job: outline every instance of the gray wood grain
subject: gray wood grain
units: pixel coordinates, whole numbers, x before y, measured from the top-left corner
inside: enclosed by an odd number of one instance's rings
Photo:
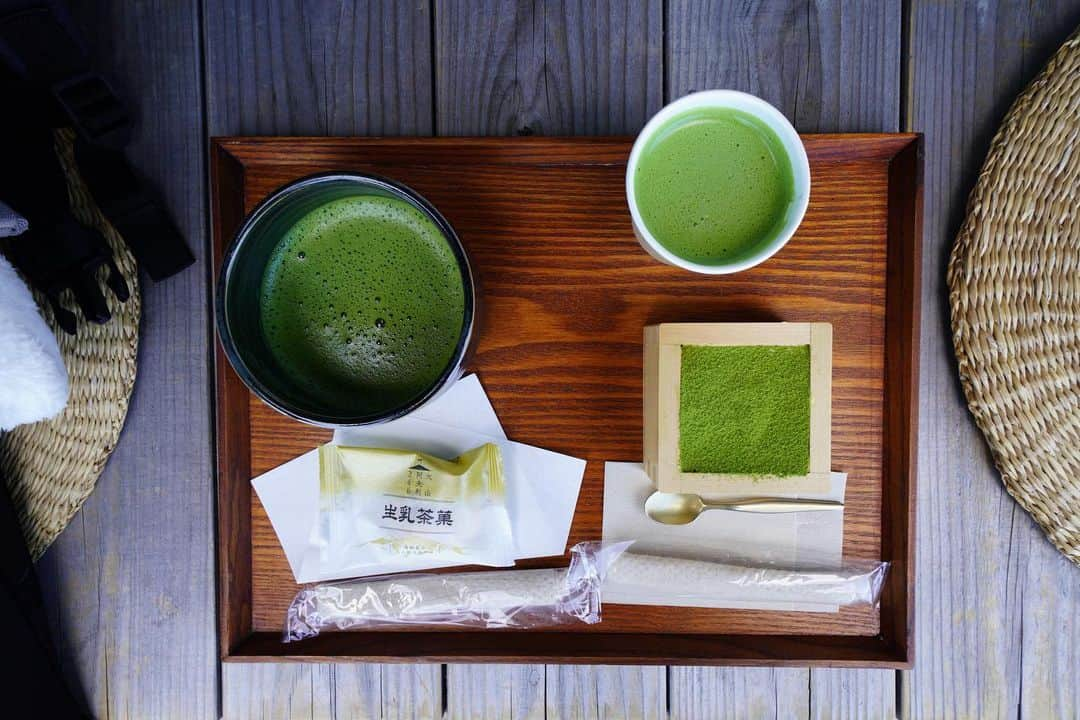
[[[452,664],[447,666],[447,708],[446,717],[450,720],[542,720],[545,716],[545,690],[546,670],[544,665],[470,665]]]
[[[667,716],[666,699],[666,667],[548,665],[546,680],[546,704],[547,718],[563,720],[659,720]]]
[[[966,199],[993,133],[1012,100],[1080,19],[1080,3],[1044,3],[913,2],[910,29],[910,126],[926,134],[921,413],[916,618],[918,632],[914,670],[903,675],[901,706],[906,717],[1014,717],[1018,707],[1075,711],[1075,679],[1080,676],[1074,646],[1037,618],[1075,616],[1080,609],[1076,592],[1053,592],[1057,587],[1077,588],[1076,568],[1052,561],[1052,551],[1027,517],[1003,492],[985,445],[966,410],[958,382],[949,332],[944,268]],[[1030,717],[1067,717],[1070,713],[1054,712]]]
[[[387,720],[410,720],[442,717],[442,666],[427,664],[400,665],[380,665],[381,717]],[[353,665],[348,665],[344,668],[338,667],[339,693],[351,674],[356,674],[357,668]],[[337,714],[340,719],[356,717],[345,708]]]
[[[751,92],[774,104],[803,132],[893,131],[898,127],[900,102],[900,1],[892,0],[869,2],[844,2],[840,0],[759,0],[751,2],[732,0],[670,0],[667,7],[668,56],[665,63],[669,101],[696,90],[727,88]]]
[[[226,691],[223,697],[223,717],[229,720],[277,720],[281,718],[403,720],[438,718],[441,713],[441,666],[429,664],[402,665],[358,664],[294,664],[264,663],[242,664],[222,664],[222,681]]]
[[[777,718],[792,719],[808,717],[810,697],[807,691],[810,671],[805,669],[735,668],[715,668],[672,666],[670,670],[670,720],[696,720],[700,718],[724,718],[752,720],[759,718]]]
[[[342,718],[382,718],[388,714],[383,710],[387,692],[400,692],[401,679],[413,677],[422,685],[417,691],[409,691],[404,694],[406,703],[419,698],[422,706],[430,713],[438,700],[437,693],[441,687],[439,673],[441,666],[428,664],[411,668],[404,666],[398,669],[388,669],[384,666],[363,664],[342,664],[328,666],[326,696],[333,703],[331,717]],[[314,689],[313,695],[323,691],[321,687]],[[402,717],[403,713],[397,712],[393,717]],[[397,711],[400,707],[400,703],[391,709]]]
[[[405,720],[436,718],[442,714],[442,667],[436,664],[391,665],[350,663],[344,664],[254,663],[250,664],[222,664],[223,717],[229,720],[276,720],[286,718],[366,719]],[[507,717],[501,714],[487,717]]]
[[[430,6],[426,0],[405,2],[389,0],[358,3],[296,0],[204,0],[207,104],[209,134],[332,135],[427,135],[432,129]]]
[[[310,718],[329,719],[334,717],[331,676],[334,666],[315,664],[303,666],[271,663],[235,664],[221,665],[221,682],[229,690],[223,694],[222,717],[228,720],[272,720],[276,718]],[[369,713],[360,717],[378,717],[369,711],[378,707],[378,697],[371,699],[365,708]]]
[[[374,1],[354,4],[296,0],[204,0],[208,134],[213,135],[256,134],[307,135],[428,135],[433,127],[431,87],[431,20],[429,2]],[[441,665],[392,666],[343,664],[316,668],[291,663],[268,670],[258,665],[230,665],[223,668],[222,693],[226,717],[427,718],[442,713]]]
[[[878,670],[814,669],[810,678],[810,717],[814,720],[831,720],[837,718],[845,718],[863,720],[880,720],[896,718],[897,713],[895,692],[896,686],[896,675],[894,671]]]
[[[628,3],[609,1],[567,0],[542,3],[504,3],[497,0],[435,0],[436,105],[437,130],[440,135],[581,134],[623,134],[636,132],[662,104],[662,21],[660,0]]]
[[[118,90],[140,113],[129,155],[136,166],[159,186],[174,217],[200,262],[164,283],[143,285],[144,305],[138,376],[126,423],[117,448],[86,505],[39,564],[40,576],[57,629],[57,641],[73,682],[80,684],[94,715],[101,718],[217,717],[217,683],[208,393],[204,167],[198,11],[196,2],[111,0],[73,7],[93,56]]]
[[[515,666],[475,665],[448,665],[448,701],[447,718],[477,720],[535,720],[541,718],[585,720],[628,718],[648,720],[666,717],[666,668],[660,667],[527,665]]]
[[[753,3],[722,0],[671,0],[667,6],[668,53],[665,63],[669,101],[693,91],[714,88],[738,89],[759,95],[781,109],[801,132],[894,131],[900,126],[900,86],[901,2],[811,2],[803,0],[765,0]],[[711,669],[671,667],[672,717],[760,716],[775,713],[787,716],[845,717],[874,716],[877,708],[895,712],[895,674],[887,671],[837,670],[832,671]]]
[[[1080,718],[1080,637],[1075,629],[1080,607],[1080,571],[1046,541],[1038,537],[1027,546],[1030,552],[1026,565],[1021,644],[1021,679],[1020,716],[1027,718]],[[1034,534],[1042,533],[1030,522],[1029,531]]]

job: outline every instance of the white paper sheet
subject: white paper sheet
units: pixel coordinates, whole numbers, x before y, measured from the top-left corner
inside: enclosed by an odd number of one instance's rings
[[[644,502],[655,489],[641,463],[609,463],[605,465],[603,540],[607,542],[635,540],[630,552],[690,559],[751,564],[776,564],[795,567],[838,567],[842,558],[843,512],[835,510],[812,512],[765,514],[711,510],[689,524],[680,526],[657,523],[644,514]],[[604,602],[651,605],[681,605],[676,587],[669,592],[647,592],[638,588],[605,583]],[[712,607],[836,612],[836,607],[810,603],[747,603],[719,595]],[[833,472],[829,493],[791,495],[807,499],[843,500],[847,474]]]
[[[335,443],[351,445],[391,447],[398,446],[449,458],[488,441],[500,445],[507,477],[507,503],[515,539],[517,559],[563,555],[583,476],[586,461],[508,440],[475,374],[461,380],[434,402],[405,418],[380,425],[336,430]],[[315,575],[305,557],[308,552],[310,534],[318,515],[318,451],[311,451],[254,479],[252,483],[270,519],[298,583],[337,579]]]

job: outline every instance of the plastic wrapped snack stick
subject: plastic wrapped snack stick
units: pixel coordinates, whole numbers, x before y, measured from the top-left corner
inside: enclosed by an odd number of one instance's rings
[[[444,574],[415,574],[320,584],[302,590],[296,595],[287,612],[284,640],[290,642],[314,636],[325,630],[343,630],[405,624],[433,624],[490,628],[531,628],[578,622],[592,624],[600,621],[600,588],[606,568],[630,543],[602,547],[598,541],[574,545],[569,567],[553,569],[509,570]]]
[[[622,553],[612,564],[605,575],[604,594],[620,594],[661,593],[682,605],[712,607],[719,598],[749,602],[784,602],[820,604],[824,606],[846,606],[877,603],[889,563],[873,561],[850,564],[838,569],[791,569],[779,567],[757,567],[629,553]]]

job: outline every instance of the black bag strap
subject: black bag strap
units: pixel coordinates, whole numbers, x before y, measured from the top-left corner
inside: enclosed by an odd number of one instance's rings
[[[95,201],[125,241],[140,265],[156,283],[191,265],[195,259],[183,238],[157,199],[148,182],[138,177],[121,152],[100,147],[78,138],[75,147],[76,164]]]
[[[87,54],[61,6],[46,0],[0,0],[0,61],[7,66],[6,90],[25,99],[18,123],[52,127],[71,125],[77,133],[76,158],[80,171],[95,201],[119,232],[140,265],[155,282],[166,278],[193,264],[195,258],[150,184],[138,176],[120,151],[130,138],[132,122],[126,107],[102,76],[93,70]]]
[[[4,673],[0,673],[0,692],[4,696],[4,712],[16,717],[89,718],[82,700],[74,694],[65,679],[47,623],[45,605],[38,581],[4,477],[0,473],[0,615],[4,620],[6,652],[18,661],[7,663]]]
[[[102,76],[91,69],[88,56],[72,30],[61,21],[49,6],[39,6],[19,10],[0,16],[0,54],[15,74],[28,86],[48,96],[82,138],[98,146],[116,149],[122,148],[130,139],[131,123],[126,108]]]

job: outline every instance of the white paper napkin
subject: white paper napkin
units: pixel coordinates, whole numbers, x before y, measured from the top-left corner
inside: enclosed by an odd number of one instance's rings
[[[710,510],[690,524],[680,526],[657,523],[644,514],[644,502],[655,489],[642,464],[608,462],[605,466],[603,537],[604,542],[635,541],[629,552],[689,559],[757,565],[774,564],[793,567],[838,567],[842,561],[843,512],[835,510],[811,512],[764,514]],[[636,586],[604,583],[604,601],[624,604],[702,606],[700,602],[680,602],[678,587],[667,590],[646,590]],[[718,594],[707,607],[821,611],[835,612],[837,607],[811,603],[748,603]],[[843,500],[847,474],[833,472],[828,493],[791,496],[807,499]]]
[[[584,460],[508,440],[475,374],[461,380],[439,398],[406,418],[375,426],[339,429],[335,434],[335,443],[360,446],[401,447],[449,458],[489,441],[498,444],[502,453],[507,480],[507,502],[518,559],[563,555],[586,464]],[[270,519],[298,583],[338,579],[314,573],[309,544],[310,534],[318,516],[318,451],[311,451],[252,480],[252,484]]]

